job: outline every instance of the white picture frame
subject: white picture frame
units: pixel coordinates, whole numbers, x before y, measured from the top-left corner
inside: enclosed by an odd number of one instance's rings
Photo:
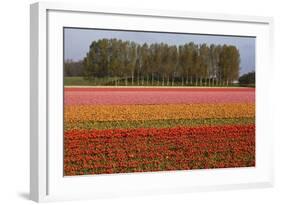
[[[78,199],[151,194],[230,189],[260,187],[273,187],[273,134],[271,122],[273,113],[269,112],[265,107],[270,106],[270,94],[269,90],[271,85],[269,75],[273,68],[272,64],[273,31],[273,19],[269,17],[263,17],[177,11],[164,11],[118,8],[99,8],[91,4],[51,3],[42,2],[31,5],[30,14],[30,114],[31,125],[30,130],[30,199],[38,202],[45,201]],[[235,35],[249,35],[257,37],[256,48],[256,76],[257,80],[256,91],[256,168],[237,168],[149,173],[120,174],[93,176],[64,177],[62,169],[62,128],[61,124],[62,118],[62,53],[63,49],[62,38],[62,30],[63,26],[80,27],[107,28],[158,31],[182,32]]]

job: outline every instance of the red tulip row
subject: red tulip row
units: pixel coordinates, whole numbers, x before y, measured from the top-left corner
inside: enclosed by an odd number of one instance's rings
[[[77,130],[65,131],[64,136],[64,175],[70,175],[99,174],[112,173],[140,172],[174,170],[202,169],[211,168],[242,167],[255,166],[255,125],[226,125],[224,126],[194,127],[154,128],[121,129],[103,130]]]

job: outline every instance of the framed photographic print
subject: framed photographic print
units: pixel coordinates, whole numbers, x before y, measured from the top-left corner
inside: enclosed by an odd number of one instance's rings
[[[113,8],[97,8],[93,5],[53,3],[37,3],[31,5],[31,146],[30,154],[31,166],[30,198],[35,201],[67,200],[74,199],[108,197],[156,193],[168,193],[273,186],[273,168],[272,157],[273,139],[271,125],[272,114],[267,109],[270,103],[270,74],[272,70],[272,19],[268,17],[260,17],[197,13],[178,11],[163,11]]]

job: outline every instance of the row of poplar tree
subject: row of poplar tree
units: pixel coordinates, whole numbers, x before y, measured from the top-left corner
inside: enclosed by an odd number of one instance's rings
[[[86,79],[93,81],[102,82],[97,79],[109,79],[105,82],[110,82],[116,85],[157,85],[161,86],[186,85],[219,85],[228,86],[238,79],[240,66],[240,56],[239,51],[235,46],[229,45],[218,45],[196,44],[192,42],[181,45],[169,45],[165,43],[140,44],[130,41],[125,41],[114,39],[102,39],[97,41],[93,41],[87,54],[83,61],[84,69],[83,74]]]

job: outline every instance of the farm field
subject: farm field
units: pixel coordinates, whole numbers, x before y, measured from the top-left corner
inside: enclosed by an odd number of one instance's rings
[[[64,176],[80,175],[159,171],[238,167],[246,167],[255,166],[255,88],[189,88],[149,87],[145,88],[127,87],[64,87]]]

